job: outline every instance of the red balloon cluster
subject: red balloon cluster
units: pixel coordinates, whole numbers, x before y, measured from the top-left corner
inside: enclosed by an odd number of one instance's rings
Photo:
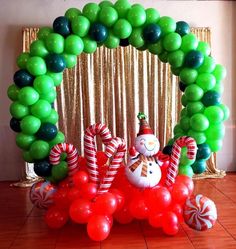
[[[89,176],[86,170],[86,163],[85,159],[81,157],[79,161],[80,170],[73,177],[73,187],[69,186],[68,180],[65,180],[59,184],[57,192],[54,195],[54,205],[48,209],[45,216],[45,220],[49,227],[54,228],[59,228],[65,225],[69,219],[76,223],[87,225],[87,233],[92,240],[99,241],[106,239],[110,232],[113,223],[113,219],[120,224],[125,224],[129,223],[134,219],[147,219],[150,225],[156,228],[161,228],[167,235],[173,235],[177,233],[179,229],[179,222],[183,221],[183,207],[186,200],[192,193],[194,187],[192,179],[186,176],[178,176],[174,185],[168,189],[161,183],[153,188],[141,190],[130,184],[124,173],[124,165],[121,166],[109,192],[97,195],[97,186],[93,183],[89,182]],[[108,167],[104,164],[106,161],[105,155],[100,152],[97,157],[100,170],[100,175],[102,178],[105,174]],[[168,165],[164,165],[162,169],[164,174]]]

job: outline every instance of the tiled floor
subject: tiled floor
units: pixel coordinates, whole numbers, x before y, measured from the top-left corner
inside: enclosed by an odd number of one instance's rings
[[[236,174],[231,174],[222,179],[199,180],[195,181],[195,193],[201,193],[214,200],[217,206],[218,212],[218,220],[213,229],[203,232],[199,232],[192,230],[183,223],[179,232],[176,236],[172,237],[165,236],[162,232],[151,227],[145,222],[140,222],[136,221],[128,225],[123,225],[115,224],[108,239],[100,243],[91,241],[86,234],[86,228],[82,225],[68,224],[60,230],[50,230],[43,221],[43,212],[33,207],[28,197],[29,189],[10,188],[8,183],[0,183],[0,249],[65,249],[88,248],[117,249],[115,248],[133,249],[153,248],[158,249],[170,248],[179,249],[219,249],[236,249]]]

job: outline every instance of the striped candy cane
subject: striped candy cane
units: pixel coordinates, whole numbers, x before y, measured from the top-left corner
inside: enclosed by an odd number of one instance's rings
[[[108,191],[113,181],[124,158],[126,150],[126,144],[124,140],[118,137],[117,137],[113,139],[112,139],[108,146],[107,145],[105,153],[109,159],[110,158],[113,156],[113,158],[109,166],[105,176],[102,180],[99,186],[98,193],[99,195]]]
[[[95,137],[96,135],[100,135],[102,142],[107,146],[112,139],[111,133],[107,126],[103,124],[98,123],[88,127],[85,132],[84,139],[84,149],[85,157],[87,161],[87,168],[89,173],[90,181],[94,183],[99,184],[99,174],[96,155]]]
[[[78,171],[78,154],[77,150],[74,146],[74,145],[66,143],[60,143],[56,145],[51,149],[51,151],[49,157],[50,162],[52,165],[56,165],[60,163],[60,156],[63,152],[67,153],[67,160],[69,172],[68,173],[69,178],[71,186],[73,184],[72,182],[72,178],[74,174]]]
[[[183,136],[176,140],[173,146],[172,152],[170,160],[170,164],[167,170],[167,175],[165,183],[168,187],[175,183],[175,179],[178,173],[178,166],[180,158],[181,152],[181,148],[185,146],[187,146],[187,155],[189,159],[193,159],[196,157],[197,147],[195,140],[192,138],[187,136]]]

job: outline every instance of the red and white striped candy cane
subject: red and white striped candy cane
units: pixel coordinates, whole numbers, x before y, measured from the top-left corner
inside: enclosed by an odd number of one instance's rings
[[[56,145],[51,149],[49,157],[50,162],[52,165],[56,165],[60,163],[60,157],[63,152],[67,153],[67,157],[68,169],[69,170],[68,174],[71,186],[72,184],[72,178],[74,174],[78,171],[78,154],[77,150],[74,146],[74,145],[66,143],[60,143]]]
[[[126,144],[124,140],[118,137],[117,137],[113,139],[112,140],[106,148],[105,154],[106,154],[108,158],[111,158],[113,155],[113,158],[104,177],[99,185],[98,194],[100,194],[104,193],[108,191],[113,181],[124,158],[126,150]]]
[[[85,157],[87,161],[87,168],[89,173],[90,181],[94,183],[99,184],[99,174],[96,155],[95,136],[99,134],[102,140],[102,141],[106,146],[112,139],[111,133],[110,131],[107,127],[107,126],[103,124],[98,123],[88,127],[85,132],[84,139],[84,149]]]
[[[185,146],[187,146],[187,155],[189,159],[193,159],[196,157],[197,147],[195,140],[192,138],[187,136],[183,136],[176,140],[173,146],[172,153],[171,152],[170,162],[169,166],[167,170],[167,175],[165,183],[168,187],[175,183],[175,179],[178,173],[178,166],[180,158],[181,152],[181,148]]]

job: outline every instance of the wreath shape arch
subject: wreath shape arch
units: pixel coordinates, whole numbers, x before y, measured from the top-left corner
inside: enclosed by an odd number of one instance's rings
[[[63,133],[57,130],[55,125],[58,120],[58,113],[51,107],[56,97],[55,87],[61,83],[64,68],[72,68],[76,63],[76,59],[82,52],[89,53],[95,52],[98,46],[103,45],[111,49],[121,46],[131,45],[140,50],[147,50],[156,55],[162,62],[170,64],[172,73],[180,77],[179,88],[183,92],[182,101],[183,108],[179,122],[174,129],[174,138],[170,141],[170,145],[179,137],[185,135],[191,136],[196,140],[199,150],[197,160],[193,166],[196,173],[201,173],[205,160],[209,158],[210,154],[221,149],[224,135],[224,127],[223,122],[229,117],[229,109],[220,102],[223,89],[222,81],[226,75],[226,70],[211,57],[209,44],[197,40],[196,36],[190,32],[190,26],[184,21],[175,22],[171,17],[161,16],[157,10],[153,8],[144,9],[140,4],[131,4],[125,0],[119,0],[113,4],[106,0],[98,4],[94,3],[87,3],[81,11],[76,8],[71,8],[67,10],[64,16],[57,17],[53,23],[53,27],[44,27],[39,30],[37,38],[30,46],[30,52],[20,54],[17,59],[19,70],[15,72],[13,79],[14,83],[8,89],[8,96],[13,102],[10,107],[10,112],[12,116],[10,123],[11,128],[16,132],[16,143],[23,151],[24,161],[32,162],[43,160],[48,157],[50,149],[56,144],[65,141]]]

